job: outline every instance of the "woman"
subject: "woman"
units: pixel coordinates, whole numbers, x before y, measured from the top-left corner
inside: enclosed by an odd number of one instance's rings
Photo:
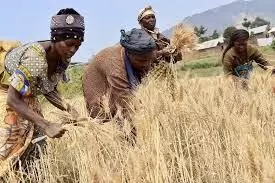
[[[155,13],[150,5],[140,10],[140,11],[138,15],[138,21],[142,29],[146,30],[150,36],[151,35],[153,37],[156,43],[157,54],[158,62],[164,61],[169,62],[171,61],[170,57],[172,56],[173,58],[173,62],[176,62],[182,60],[182,55],[175,49],[170,45],[170,40],[164,36],[164,35],[159,32],[158,28],[156,28],[156,20]]]
[[[56,87],[59,81],[61,81],[70,62],[71,57],[76,53],[84,39],[84,18],[77,12],[73,9],[62,9],[56,15],[52,17],[51,26],[51,41],[41,41],[27,44],[13,49],[6,54],[4,62],[5,71],[0,74],[0,78],[1,82],[0,87],[0,106],[1,113],[0,124],[0,159],[4,160],[16,154],[20,156],[18,153],[24,146],[27,137],[36,137],[40,134],[40,130],[51,138],[58,138],[62,136],[65,131],[60,124],[51,122],[43,118],[40,106],[38,102],[37,96],[43,94],[53,105],[62,110],[67,111],[77,116],[77,112],[68,104],[62,101],[57,92]],[[7,81],[7,75],[11,76]]]
[[[119,109],[122,109],[125,114],[129,107],[128,105],[129,99],[132,96],[133,92],[140,83],[142,79],[147,73],[150,68],[151,63],[156,59],[155,49],[156,45],[154,39],[142,29],[135,29],[135,28],[127,33],[123,30],[121,32],[121,36],[120,45],[116,45],[105,49],[98,53],[93,60],[87,67],[83,76],[83,90],[84,96],[90,116],[94,118],[102,118],[108,120],[109,116],[105,113],[103,105],[105,96],[107,96],[111,115],[113,118],[117,113]]]
[[[175,63],[181,60],[182,60],[182,56],[181,52],[180,52],[170,44],[170,40],[164,36],[164,35],[159,32],[158,28],[156,28],[156,18],[155,13],[151,6],[147,6],[141,10],[140,11],[138,15],[138,21],[142,29],[143,29],[155,40],[157,53],[156,51],[157,58],[156,60],[152,65],[152,69],[149,74],[149,78],[152,79],[167,81],[167,86],[171,89],[171,93],[174,97],[175,79],[175,74],[173,71],[170,62]]]
[[[154,40],[147,32],[142,29],[133,29],[127,33],[122,29],[121,34],[120,45],[116,45],[111,47],[106,48],[97,54],[91,63],[87,67],[83,76],[83,91],[85,100],[87,105],[87,109],[91,117],[95,118],[102,119],[102,122],[108,122],[111,118],[115,118],[120,126],[123,127],[123,118],[127,118],[129,120],[131,127],[131,131],[130,136],[126,135],[126,139],[132,143],[132,146],[135,142],[136,130],[132,123],[129,115],[131,110],[129,104],[134,92],[148,72],[153,61],[156,60],[156,55],[155,51],[156,45]],[[104,104],[108,104],[109,110],[107,110]]]
[[[253,68],[252,62],[254,61],[262,68],[266,70],[267,68],[270,64],[263,56],[258,50],[257,48],[252,46],[253,45],[248,44],[249,36],[249,32],[245,30],[241,29],[237,29],[239,30],[234,31],[231,36],[229,42],[229,43],[223,54],[222,61],[224,71],[225,75],[230,76],[234,78],[238,78],[249,79],[250,74]]]

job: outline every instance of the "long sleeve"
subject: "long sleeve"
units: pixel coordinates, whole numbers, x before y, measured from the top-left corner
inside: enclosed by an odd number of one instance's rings
[[[170,45],[170,39],[166,38],[163,34],[159,34],[158,40],[159,38],[158,45],[158,46],[160,50],[164,49],[168,46]],[[176,53],[178,54],[173,54],[173,59],[174,63],[175,63],[182,60],[182,56],[181,52]],[[165,57],[164,55],[165,60],[168,62],[170,62],[170,57]]]
[[[224,58],[222,64],[223,62],[223,70],[225,75],[228,76],[232,76],[233,74],[233,67],[232,62],[233,64],[234,57],[228,54],[225,54]]]
[[[166,38],[163,34],[160,33],[159,35],[159,39],[162,40],[162,41],[167,43],[170,44],[170,39]]]
[[[67,110],[67,106],[66,105],[61,98],[58,93],[57,90],[55,90],[49,93],[45,94],[44,93],[45,98],[53,105],[61,110]]]

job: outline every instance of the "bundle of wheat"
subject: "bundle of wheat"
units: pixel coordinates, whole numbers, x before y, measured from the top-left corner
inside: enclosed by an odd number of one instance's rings
[[[171,74],[171,69],[169,63],[166,63],[165,61],[161,61],[153,67],[154,69],[149,72],[148,76],[148,80],[154,80],[165,78],[169,75]]]
[[[176,71],[174,67],[173,66],[173,62],[169,63],[164,61],[160,61],[159,63],[155,65],[153,69],[149,72],[147,77],[146,80],[152,82],[158,81],[156,80],[162,81],[163,84],[165,84],[165,86],[162,85],[162,87],[166,87],[170,89],[172,96],[175,87]]]
[[[197,42],[197,37],[193,29],[189,26],[182,24],[178,24],[180,25],[175,26],[173,32],[171,40],[171,45],[169,46],[173,51],[171,51],[171,55],[178,54],[176,53],[181,52],[183,55],[190,53],[195,46]],[[160,62],[155,66],[154,66],[152,71],[148,75],[150,79],[159,79],[163,80],[164,79],[169,82],[173,82],[175,75],[175,70],[170,67],[174,64],[172,64],[168,63],[164,61],[165,62]],[[171,57],[171,63],[175,62],[173,61],[174,57],[172,55]],[[172,86],[173,86],[173,83],[168,84]],[[174,51],[176,50],[178,51],[176,52]]]
[[[178,51],[183,52],[188,52],[192,50],[196,45],[197,41],[197,37],[195,33],[193,28],[187,25],[185,25],[181,23],[181,24],[178,25],[174,27],[171,40],[171,46],[175,47]]]
[[[12,49],[22,45],[23,44],[19,41],[4,40],[1,40],[0,43],[0,48],[5,51],[8,51]]]

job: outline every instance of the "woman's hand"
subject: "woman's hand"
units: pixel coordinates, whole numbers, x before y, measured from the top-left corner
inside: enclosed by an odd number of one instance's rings
[[[74,119],[77,119],[79,116],[79,114],[75,108],[71,105],[67,103],[67,110],[66,111],[71,114]]]
[[[177,49],[171,46],[168,46],[163,49],[159,51],[158,50],[158,55],[160,55],[164,57],[167,57],[172,55],[176,50]]]
[[[55,123],[48,123],[48,124],[44,129],[45,134],[49,137],[52,138],[59,138],[63,136],[66,131],[67,130],[63,128],[61,124]]]

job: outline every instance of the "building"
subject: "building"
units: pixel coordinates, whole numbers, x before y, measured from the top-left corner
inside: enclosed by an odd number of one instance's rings
[[[270,46],[272,43],[274,39],[274,37],[271,37],[267,38],[261,38],[257,39],[257,45],[261,47],[268,46]]]
[[[263,38],[268,38],[269,34],[268,33],[268,29],[269,25],[265,25],[263,26],[262,26],[250,29],[249,30],[250,35],[253,35],[256,39]]]
[[[267,33],[271,36],[269,37],[275,37],[275,27],[272,27],[270,31]]]
[[[223,50],[225,46],[224,39],[225,38],[221,37],[220,38],[204,42],[197,45],[195,49],[196,50],[200,52],[219,52]]]

